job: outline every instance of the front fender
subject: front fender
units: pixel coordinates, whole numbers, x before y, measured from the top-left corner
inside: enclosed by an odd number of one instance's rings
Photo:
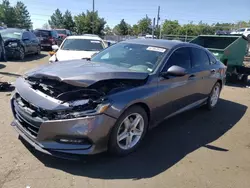
[[[122,113],[131,106],[138,103],[143,103],[148,106],[150,110],[156,108],[157,104],[156,106],[155,100],[157,99],[157,84],[154,84],[150,85],[145,85],[120,92],[112,95],[108,97],[111,102],[111,107],[104,113],[110,116],[115,118],[119,118]]]

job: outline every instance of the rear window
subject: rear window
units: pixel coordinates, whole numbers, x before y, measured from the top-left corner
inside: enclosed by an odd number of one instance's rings
[[[67,50],[84,51],[99,51],[105,48],[103,46],[101,41],[99,40],[80,39],[66,39],[61,48],[63,50]]]
[[[51,36],[51,32],[50,31],[42,30],[35,30],[34,32],[37,37],[47,37]]]
[[[55,30],[58,34],[62,34],[66,35],[66,33],[67,35],[66,30]]]

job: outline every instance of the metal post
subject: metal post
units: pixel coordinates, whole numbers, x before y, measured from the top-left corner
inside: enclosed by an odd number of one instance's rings
[[[95,5],[95,0],[93,0],[93,5],[92,18],[92,34],[94,34],[94,19]]]
[[[161,25],[159,25],[160,35],[159,34],[159,39],[163,38],[162,37],[162,32]]]
[[[160,16],[159,18],[160,12],[160,6],[158,6],[157,22],[156,27],[158,30],[159,24]]]
[[[155,23],[155,17],[153,20],[152,33],[152,37],[154,40],[154,35]]]

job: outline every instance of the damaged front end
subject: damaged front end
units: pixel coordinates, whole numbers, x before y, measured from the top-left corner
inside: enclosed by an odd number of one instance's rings
[[[62,105],[66,108],[60,109],[44,109],[38,106],[40,116],[45,120],[52,120],[69,119],[82,117],[92,115],[100,114],[106,111],[107,108],[111,105],[111,101],[109,100],[108,96],[116,93],[122,91],[135,87],[139,86],[145,83],[145,80],[116,79],[107,80],[99,81],[87,87],[82,87],[76,86],[54,79],[42,78],[38,78],[30,76],[25,78],[25,80],[32,89],[39,93],[46,95],[48,100],[53,100]],[[25,101],[23,98],[23,102]]]

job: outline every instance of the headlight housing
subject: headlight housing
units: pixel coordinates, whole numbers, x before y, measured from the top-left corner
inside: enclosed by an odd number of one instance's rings
[[[55,118],[58,119],[67,119],[78,118],[90,115],[102,114],[103,113],[110,107],[110,103],[106,103],[104,104],[98,104],[95,109],[91,109],[80,111],[76,110],[78,111],[71,110],[73,111],[58,112],[60,113],[55,114]]]
[[[8,45],[8,47],[17,47],[19,45],[15,42],[10,42]]]

